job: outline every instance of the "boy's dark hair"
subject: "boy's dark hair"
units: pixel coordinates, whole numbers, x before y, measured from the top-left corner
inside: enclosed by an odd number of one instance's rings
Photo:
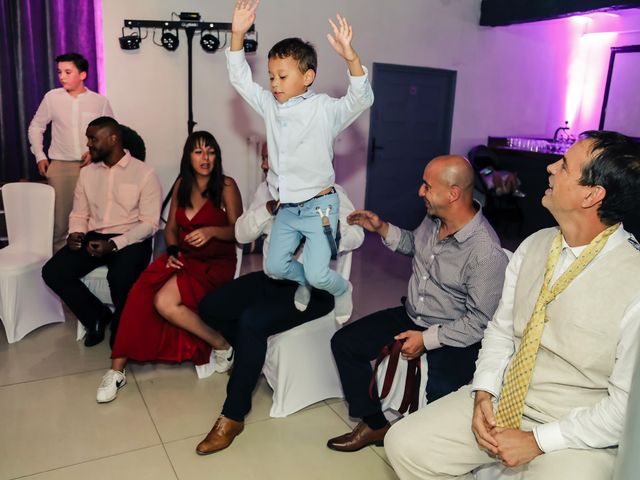
[[[268,58],[282,58],[291,57],[298,62],[299,70],[303,73],[310,69],[317,73],[317,54],[312,44],[299,38],[286,38],[276,43],[271,49],[268,54]]]
[[[55,58],[56,63],[65,62],[72,62],[80,72],[84,72],[88,74],[89,63],[85,57],[78,53],[71,52],[60,55]]]
[[[633,214],[637,214],[640,207],[640,143],[631,138],[616,132],[606,131],[586,131],[581,134],[580,139],[592,139],[591,154],[591,160],[583,165],[580,184],[586,186],[601,186],[606,190],[606,194],[598,210],[598,216],[604,225],[612,225],[623,220]]]
[[[215,157],[211,174],[205,190],[202,192],[202,196],[209,199],[216,207],[220,208],[222,203],[222,193],[224,186],[224,175],[222,165],[222,158],[220,146],[214,136],[210,133],[206,131],[197,131],[190,134],[185,143],[181,160],[180,169],[180,183],[177,194],[178,206],[185,208],[192,207],[191,194],[196,182],[195,176],[191,162],[191,153],[200,145],[213,148]]]
[[[120,125],[114,118],[106,116],[102,116],[95,119],[91,121],[88,125],[88,127],[110,127],[112,132],[116,135],[120,143],[122,144],[122,137],[123,139],[122,129]]]

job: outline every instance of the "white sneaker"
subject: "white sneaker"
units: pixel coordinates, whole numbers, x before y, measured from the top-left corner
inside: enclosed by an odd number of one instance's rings
[[[351,282],[348,282],[348,287],[346,291],[342,294],[335,297],[335,316],[337,324],[343,324],[348,321],[351,316],[353,308],[352,296],[353,288]]]
[[[304,312],[307,308],[310,301],[311,295],[311,290],[309,286],[299,285],[295,293],[294,298],[294,304],[297,310]]]
[[[214,368],[216,372],[221,373],[227,372],[232,367],[234,360],[234,351],[233,347],[229,347],[229,349],[225,350],[213,350],[215,357],[215,364]]]
[[[96,399],[98,403],[106,403],[115,399],[117,395],[118,390],[126,385],[126,369],[121,372],[113,370],[109,370],[103,377],[97,391],[97,395]]]

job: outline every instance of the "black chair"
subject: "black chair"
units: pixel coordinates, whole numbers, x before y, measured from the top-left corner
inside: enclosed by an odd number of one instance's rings
[[[483,178],[483,172],[500,170],[498,162],[498,158],[494,151],[483,145],[478,145],[470,150],[467,157],[474,171],[474,189],[482,195],[485,199],[483,210],[484,214],[496,230],[503,230],[506,234],[506,229],[510,226],[516,226],[520,234],[522,229],[523,214],[519,202],[520,198],[513,195],[513,193],[505,193],[498,195],[494,188],[489,188]]]

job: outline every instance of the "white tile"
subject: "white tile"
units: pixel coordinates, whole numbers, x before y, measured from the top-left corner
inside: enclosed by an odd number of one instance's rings
[[[0,411],[2,415],[2,427],[0,431],[0,478],[5,479],[41,472],[86,461],[160,444],[160,440],[143,403],[134,379],[129,379],[129,384],[122,389],[114,402],[107,404],[97,404],[95,398],[96,390],[101,378],[101,372],[91,372],[8,386],[0,387]]]
[[[176,480],[177,478],[162,445],[125,453],[54,470],[26,477],[30,480],[115,480]]]
[[[213,475],[226,480],[258,480],[297,480],[356,479],[379,480],[396,478],[392,469],[369,448],[353,453],[343,453],[330,450],[325,446],[328,439],[344,432],[345,424],[327,405],[302,412],[286,419],[271,419],[246,425],[244,430],[226,450],[204,457],[197,456],[194,449],[202,437],[196,437],[166,444],[167,453],[180,479],[185,480],[209,478]]]
[[[30,333],[20,341],[12,344],[8,344],[3,329],[0,335],[0,385],[6,385],[49,378],[107,368],[110,364],[110,351],[107,338],[99,345],[89,348],[85,347],[82,341],[75,342],[77,321],[71,313],[66,312],[66,322],[46,325]]]
[[[227,374],[215,374],[205,379],[199,379],[192,364],[186,362],[181,365],[168,365],[156,364],[136,365],[132,367],[146,404],[163,441],[165,442],[207,433],[212,427],[222,408],[226,395]],[[252,409],[246,419],[247,423],[268,419],[272,401],[272,392],[262,376],[252,396]]]

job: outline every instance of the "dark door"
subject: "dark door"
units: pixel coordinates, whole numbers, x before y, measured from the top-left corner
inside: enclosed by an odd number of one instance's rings
[[[404,228],[414,229],[426,215],[424,203],[417,195],[425,165],[433,157],[449,153],[455,92],[456,72],[448,70],[374,63],[372,79],[375,101],[371,113],[365,203],[366,208],[377,213],[385,220]]]

